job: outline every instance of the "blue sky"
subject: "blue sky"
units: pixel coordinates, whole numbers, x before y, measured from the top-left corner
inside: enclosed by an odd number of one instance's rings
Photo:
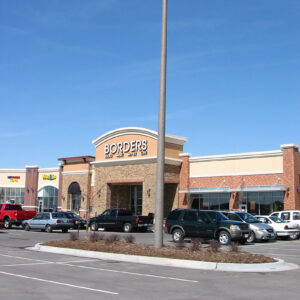
[[[0,0],[0,96],[1,106],[0,129],[0,168],[22,168],[26,165],[38,165],[42,167],[58,166],[57,158],[82,155],[95,155],[95,150],[91,141],[106,132],[120,127],[135,126],[157,130],[157,121],[159,86],[161,18],[161,0],[95,0],[78,1]],[[300,22],[300,0],[255,0],[249,1],[229,0],[169,0],[168,15],[167,111],[165,132],[189,138],[184,150],[194,156],[280,149],[280,143],[300,143],[299,117],[300,113],[300,86],[299,82],[300,50],[299,28]]]

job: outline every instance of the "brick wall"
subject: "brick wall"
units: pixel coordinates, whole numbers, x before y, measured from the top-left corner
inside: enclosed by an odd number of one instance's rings
[[[298,149],[295,145],[287,146],[283,145],[282,147],[283,155],[284,185],[287,191],[286,191],[284,199],[284,209],[300,209],[300,205],[299,192],[296,187],[299,187],[299,154]]]

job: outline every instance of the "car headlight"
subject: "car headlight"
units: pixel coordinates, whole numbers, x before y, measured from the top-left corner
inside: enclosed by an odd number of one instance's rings
[[[240,230],[240,227],[237,225],[231,225],[230,228],[230,230],[235,231]]]

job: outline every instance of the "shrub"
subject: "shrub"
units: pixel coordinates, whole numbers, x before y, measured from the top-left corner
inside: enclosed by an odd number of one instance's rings
[[[135,241],[135,237],[132,235],[126,235],[124,238],[124,240],[128,243],[134,243]]]
[[[176,243],[175,244],[175,245],[177,249],[181,249],[185,248],[185,243],[183,239],[181,240],[180,240]]]
[[[105,238],[105,234],[102,233],[98,233],[98,240],[104,240]]]
[[[238,243],[232,242],[230,245],[230,251],[233,252],[239,252],[240,251],[239,244]]]
[[[76,232],[71,232],[70,235],[70,239],[71,241],[75,241],[79,239],[78,233]]]
[[[92,242],[97,242],[99,239],[99,234],[97,232],[93,232],[93,233],[89,235],[89,240]]]
[[[214,240],[210,240],[209,245],[210,243],[210,250],[213,252],[218,252],[220,248],[220,243],[218,241]]]
[[[191,251],[198,251],[202,246],[202,240],[198,238],[192,238],[191,241],[191,248],[190,246]]]
[[[118,235],[110,235],[106,237],[105,242],[109,244],[110,243],[117,242],[115,241],[120,241],[120,236]]]

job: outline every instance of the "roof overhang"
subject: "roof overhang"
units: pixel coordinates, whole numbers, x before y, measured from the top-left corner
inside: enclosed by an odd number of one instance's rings
[[[92,143],[97,147],[104,142],[113,138],[116,137],[124,135],[142,135],[147,136],[153,138],[157,140],[158,138],[158,133],[155,131],[144,128],[136,127],[123,127],[125,128],[120,128],[106,133],[93,140]],[[186,138],[173,135],[166,134],[165,137],[165,142],[170,143],[181,145],[183,145],[187,140]]]

